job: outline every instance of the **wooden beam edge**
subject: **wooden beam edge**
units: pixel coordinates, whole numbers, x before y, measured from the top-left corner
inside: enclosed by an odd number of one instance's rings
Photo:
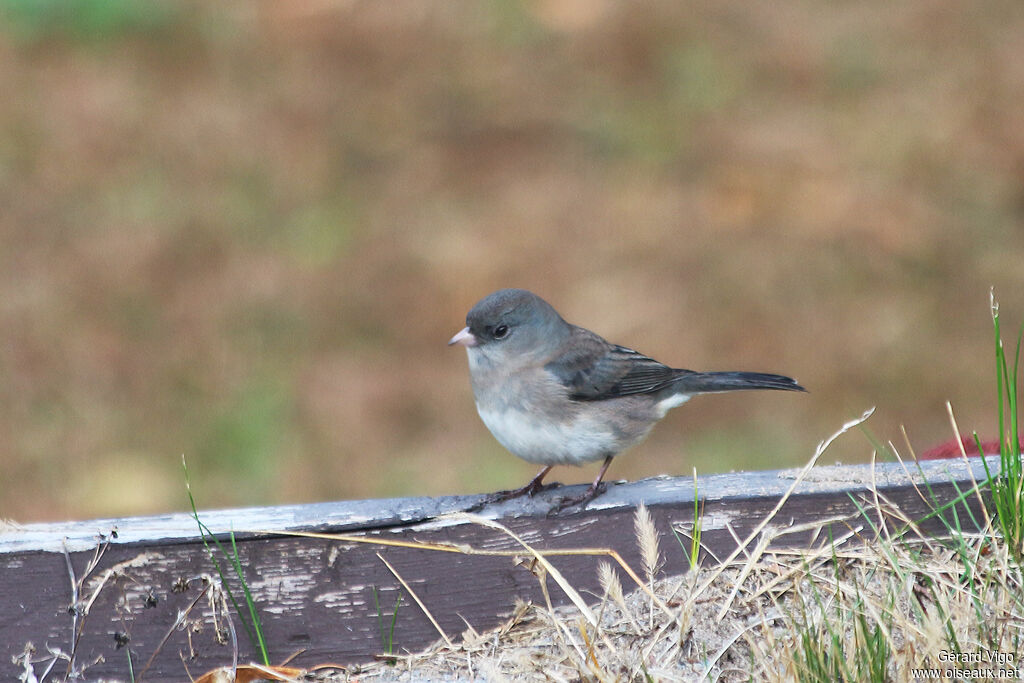
[[[200,520],[215,534],[308,530],[350,532],[408,526],[471,508],[482,500],[483,495],[457,495],[453,496],[376,499],[200,511]],[[170,513],[161,515],[28,524],[0,523],[0,555],[27,552],[74,552],[92,549],[101,537],[113,545],[164,544],[195,541],[199,536],[196,520],[188,513]],[[794,495],[857,491],[952,481],[967,486],[987,478],[982,457],[971,457],[966,463],[963,459],[920,462],[821,466],[812,468],[793,490]],[[683,506],[692,505],[695,489],[693,477],[660,476],[631,482],[610,482],[607,491],[590,503],[585,511],[567,512],[565,516],[634,507],[638,504]],[[741,472],[698,476],[695,493],[705,501],[761,497],[778,498],[793,486],[802,468]],[[557,497],[577,493],[581,485],[548,490],[533,498],[519,499],[485,507],[480,514],[492,520],[545,515]],[[988,468],[994,473],[999,470],[999,456],[986,456]]]

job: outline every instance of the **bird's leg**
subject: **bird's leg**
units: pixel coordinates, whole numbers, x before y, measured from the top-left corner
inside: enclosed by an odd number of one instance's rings
[[[568,507],[579,505],[583,506],[598,495],[605,487],[602,481],[607,470],[614,456],[607,456],[604,461],[597,476],[593,482],[581,496],[562,500],[549,511],[549,515],[554,514]]]

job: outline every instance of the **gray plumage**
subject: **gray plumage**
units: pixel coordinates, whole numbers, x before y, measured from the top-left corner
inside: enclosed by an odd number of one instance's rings
[[[466,327],[448,343],[466,346],[477,409],[486,426],[503,446],[522,459],[543,465],[578,464],[605,459],[605,469],[610,459],[643,439],[666,412],[696,394],[751,389],[805,391],[793,379],[779,375],[748,372],[699,372],[669,367],[634,350],[610,343],[589,330],[567,323],[546,301],[524,289],[502,289],[484,298],[471,309],[466,318]],[[532,494],[538,487],[547,467],[529,486]],[[591,488],[596,490],[601,475]]]

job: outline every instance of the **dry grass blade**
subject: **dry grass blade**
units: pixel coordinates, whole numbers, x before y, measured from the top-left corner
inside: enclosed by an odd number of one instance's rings
[[[321,539],[349,543],[355,543],[470,555],[514,558],[523,555],[518,551],[490,550],[477,548],[464,544],[457,545],[388,539],[376,537],[301,531],[268,531],[254,530],[249,533]],[[611,548],[580,548],[545,550],[529,549],[533,557],[582,556],[607,556],[614,560],[639,588],[648,593],[655,603],[666,615],[672,617],[673,613],[658,596],[654,595],[646,584],[632,568],[628,565],[617,551]],[[517,540],[517,537],[499,523],[474,514],[460,512],[449,515],[438,516],[437,520],[465,521],[500,530]],[[542,565],[551,563],[545,559]],[[516,541],[522,544],[521,538]]]
[[[171,636],[188,617],[199,602],[211,589],[214,586],[212,580],[206,580],[202,591],[195,597],[185,610],[179,612],[176,620],[168,630],[151,655],[143,667],[136,676],[136,680],[142,680],[144,676]],[[237,647],[234,656],[237,663]]]
[[[553,566],[547,558],[516,534],[502,524],[487,518],[467,513],[458,513],[464,515],[466,519],[475,523],[502,531],[522,546],[546,571],[581,612],[591,625],[596,626],[598,622],[593,612],[580,595],[565,578],[557,568]]]
[[[946,404],[947,411],[954,434],[958,440],[962,458],[965,462],[969,462],[965,447],[963,441],[960,437],[959,427],[955,418],[951,403],[947,401]],[[980,508],[988,530],[993,528],[993,522],[989,515],[987,508],[981,496],[981,491],[976,481],[973,480],[973,474],[970,468],[967,468],[968,473],[972,476],[973,490],[979,502],[981,503]],[[983,458],[985,453],[981,453]]]
[[[606,597],[610,597],[623,614],[625,614],[632,623],[634,629],[638,634],[640,631],[640,627],[631,611],[627,608],[621,583],[612,566],[607,562],[602,561],[598,568],[599,582]]]
[[[658,533],[652,519],[649,511],[644,504],[640,503],[635,514],[635,530],[643,566],[649,582],[653,581],[653,578],[659,569],[661,562],[661,557],[658,538]]]
[[[634,527],[643,566],[645,571],[652,596],[653,592],[654,578],[659,568],[661,558],[658,540],[658,534],[649,511],[644,504],[640,503],[634,515]],[[654,620],[653,601],[648,612],[649,627],[653,626]]]
[[[617,605],[621,605],[624,601],[623,594],[620,582],[612,567],[608,562],[603,561],[599,563],[598,570],[599,582],[602,588],[604,595],[611,598]]]
[[[821,442],[816,449],[815,453],[794,479],[794,481],[767,516],[754,528],[747,537],[724,561],[723,566],[730,564],[740,553],[744,552],[751,541],[759,536],[776,515],[820,458],[825,451],[837,438],[866,421],[874,411],[874,407],[863,413],[859,418],[849,421],[827,439]],[[719,618],[723,618],[730,607],[731,599],[723,605],[719,614]],[[717,574],[711,577],[704,585],[704,589],[716,578]]]
[[[772,616],[765,615],[762,617],[763,621],[750,624],[745,627],[734,634],[733,637],[723,644],[716,653],[707,660],[701,679],[708,679],[721,659],[735,644],[739,639],[745,637],[749,632],[761,627],[768,621],[776,619],[780,615],[770,615]]]
[[[376,555],[401,584],[412,597],[428,619],[441,636],[448,646],[454,645],[451,640],[438,623],[422,601],[390,563],[378,552]]]

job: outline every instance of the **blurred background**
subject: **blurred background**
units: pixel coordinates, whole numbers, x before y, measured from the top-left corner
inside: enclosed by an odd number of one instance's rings
[[[1024,316],[1024,12],[1019,0],[838,3],[745,1],[620,3],[603,0],[156,2],[149,0],[0,0],[0,517],[28,521],[187,509],[182,455],[200,507],[258,505],[350,498],[478,492],[520,486],[536,471],[496,444],[474,412],[464,351],[445,346],[474,302],[500,286],[527,287],[549,300],[567,319],[678,367],[770,371],[795,376],[810,395],[763,392],[704,397],[669,415],[646,442],[613,463],[609,479],[785,467],[805,463],[820,440],[872,405],[871,432],[902,447],[901,424],[919,451],[952,438],[944,403],[951,401],[963,430],[995,436],[995,385],[989,291],[994,286],[1010,338]],[[869,438],[854,432],[835,444],[825,461],[865,462],[873,453]],[[553,481],[589,482],[594,468],[556,468]]]

